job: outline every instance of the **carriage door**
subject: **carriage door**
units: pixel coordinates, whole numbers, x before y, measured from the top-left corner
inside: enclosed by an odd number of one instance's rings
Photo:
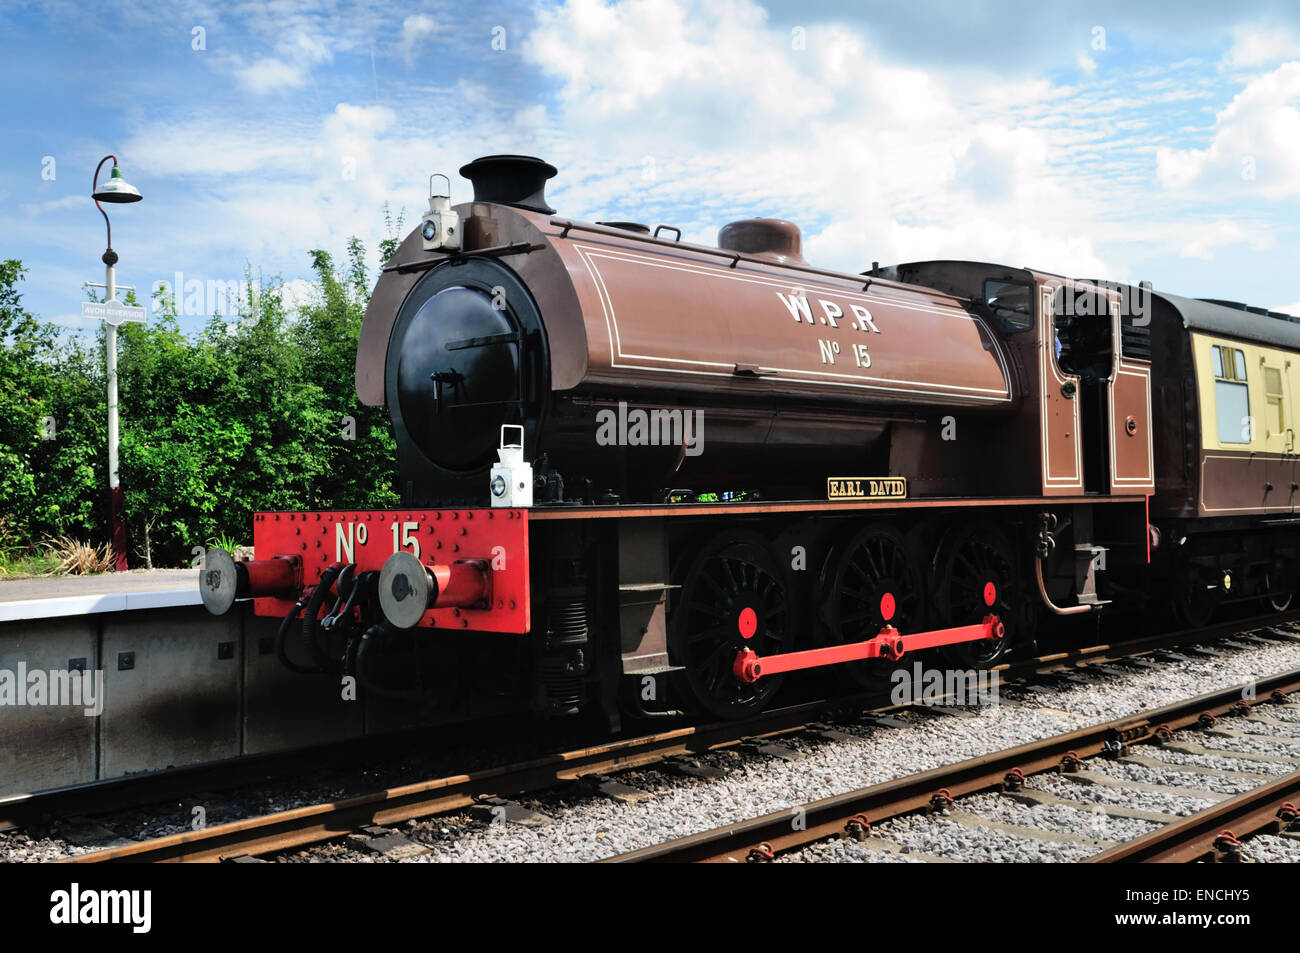
[[[1297,501],[1295,469],[1296,434],[1295,423],[1291,418],[1291,396],[1288,381],[1290,373],[1290,362],[1284,353],[1273,349],[1261,348],[1258,357],[1259,379],[1263,394],[1262,408],[1264,413],[1262,424],[1257,422],[1256,427],[1264,438],[1266,482],[1265,506],[1272,512],[1293,512]]]
[[[1083,471],[1080,448],[1079,376],[1063,369],[1058,362],[1061,345],[1056,322],[1056,293],[1061,286],[1056,282],[1043,282],[1039,288],[1039,408],[1043,494],[1047,496],[1077,495],[1083,492]]]
[[[1151,412],[1151,363],[1150,322],[1152,314],[1150,292],[1143,289],[1130,302],[1111,291],[1109,303],[1114,340],[1118,342],[1115,372],[1110,384],[1111,492],[1115,494],[1154,494],[1153,437],[1150,430]]]

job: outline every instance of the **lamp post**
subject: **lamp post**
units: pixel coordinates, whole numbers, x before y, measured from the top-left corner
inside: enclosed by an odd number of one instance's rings
[[[107,372],[109,500],[110,506],[110,533],[115,570],[120,571],[127,570],[126,543],[126,530],[123,518],[124,499],[119,480],[118,449],[117,322],[110,317],[107,322],[106,340]],[[140,192],[123,179],[115,154],[100,159],[92,181],[92,197],[105,220],[107,231],[107,246],[102,258],[105,268],[105,305],[111,309],[116,300],[115,265],[119,259],[111,244],[111,224],[101,202],[121,204],[137,202],[142,199]],[[110,179],[102,187],[98,185],[98,176],[104,164],[111,159],[113,163]]]

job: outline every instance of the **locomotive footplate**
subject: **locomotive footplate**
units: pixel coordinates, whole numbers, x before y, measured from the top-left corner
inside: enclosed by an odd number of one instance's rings
[[[990,614],[976,624],[904,635],[891,625],[887,625],[873,638],[858,642],[761,657],[746,647],[737,654],[733,667],[733,673],[738,681],[749,684],[764,676],[849,662],[881,658],[897,662],[908,652],[980,640],[994,640],[1004,638],[1006,628],[996,615]]]

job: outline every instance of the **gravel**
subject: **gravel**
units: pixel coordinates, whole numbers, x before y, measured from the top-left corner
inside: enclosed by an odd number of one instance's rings
[[[1197,773],[1173,769],[1155,768],[1127,762],[1107,762],[1092,769],[1123,781],[1132,781],[1174,787],[1185,787],[1232,795],[1244,792],[1257,786],[1259,782],[1249,779]]]
[[[1117,805],[1180,816],[1186,816],[1208,807],[1217,802],[1201,798],[1137,790],[1116,788],[1076,781],[1057,775],[1040,775],[1031,779],[1031,787],[1065,798],[1086,803]]]
[[[1037,804],[1026,804],[1007,796],[995,794],[978,794],[957,801],[957,807],[993,821],[1065,833],[1078,833],[1100,840],[1122,841],[1135,838],[1162,826],[1154,821],[1116,817],[1106,814],[1099,806],[1090,812],[1065,805]]]
[[[1256,835],[1245,842],[1245,853],[1251,859],[1258,862],[1283,863],[1300,863],[1300,840],[1272,835]]]
[[[814,843],[803,850],[780,856],[775,861],[779,863],[926,863],[924,859],[914,855],[908,847],[898,851],[886,851],[867,848],[854,841],[845,839]]]
[[[1264,714],[1275,720],[1289,723],[1290,724],[1300,724],[1300,706],[1294,705],[1269,705],[1264,710]]]
[[[8,863],[21,862],[48,862],[89,852],[89,848],[78,847],[57,839],[46,837],[32,837],[21,831],[6,833],[0,843],[0,862]]]
[[[1195,731],[1186,733],[1186,740],[1206,747],[1225,751],[1225,753],[1236,752],[1300,757],[1300,745],[1286,743],[1261,734],[1256,734],[1241,736],[1231,736]]]
[[[1300,728],[1293,724],[1279,724],[1266,721],[1242,718],[1232,720],[1229,726],[1250,735],[1273,736],[1281,738],[1288,738],[1295,742],[1300,734]]]
[[[941,816],[912,815],[891,820],[872,829],[875,835],[926,854],[968,862],[1077,862],[1097,852],[1094,846],[1077,843],[1049,841],[1017,836],[991,827],[969,827]]]
[[[1160,746],[1149,745],[1142,748],[1142,754],[1149,758],[1175,764],[1204,767],[1228,771],[1235,771],[1265,775],[1283,775],[1295,770],[1296,766],[1288,763],[1246,759],[1223,755],[1195,754],[1180,752]]]

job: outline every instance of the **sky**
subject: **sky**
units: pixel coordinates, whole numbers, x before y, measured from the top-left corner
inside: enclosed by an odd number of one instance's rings
[[[817,265],[847,270],[934,257],[985,260],[1084,277],[1153,282],[1158,289],[1300,312],[1300,4],[1249,0],[1147,5],[1097,0],[1084,4],[915,0],[905,3],[651,0],[481,3],[223,2],[0,2],[0,82],[6,105],[0,166],[0,255],[26,264],[25,302],[39,316],[84,331],[82,282],[103,280],[104,223],[89,197],[93,169],[110,152],[145,201],[111,209],[119,282],[148,290],[181,277],[183,327],[196,328],[245,273],[284,281],[289,304],[303,300],[313,247],[341,256],[351,235],[366,242],[373,270],[387,210],[413,228],[425,206],[430,172],[451,176],[453,203],[471,197],[456,169],[477,156],[503,152],[539,155],[560,169],[546,196],[565,218],[674,224],[686,240],[712,244],[727,221],[756,216],[785,217],[803,228],[805,258]]]

